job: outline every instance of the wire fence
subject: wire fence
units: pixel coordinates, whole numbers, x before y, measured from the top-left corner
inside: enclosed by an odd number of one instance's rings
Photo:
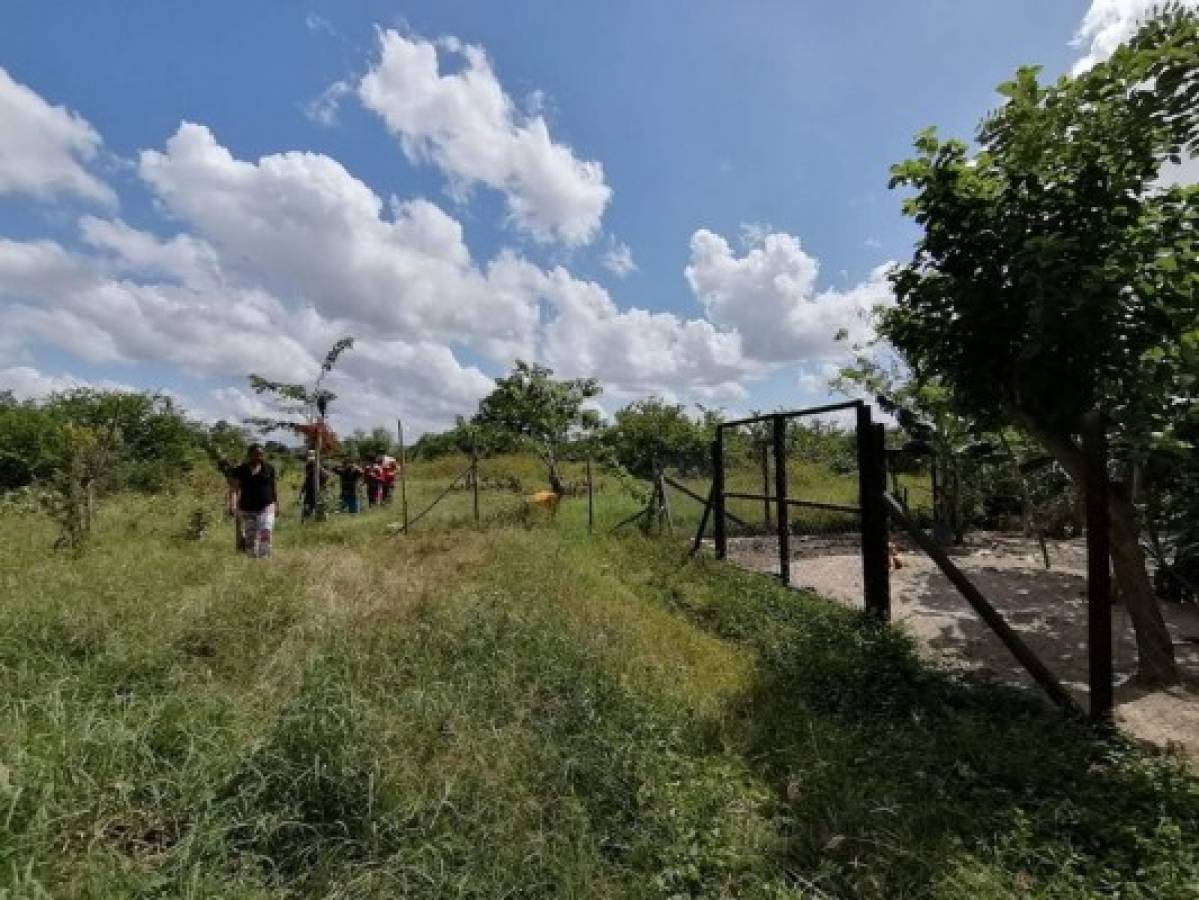
[[[749,423],[726,430],[723,481],[725,496],[727,555],[737,565],[782,577],[783,556],[779,497],[785,497],[784,521],[788,574],[791,585],[823,592],[835,587],[860,599],[862,595],[859,477],[855,430],[840,425],[797,418],[784,421],[781,441],[775,441],[773,420]]]
[[[1101,719],[1112,704],[1104,694],[1159,652],[1174,655],[1183,671],[1199,675],[1199,609],[1177,603],[1165,607],[1166,646],[1138,645],[1129,605],[1102,599],[1112,578],[1106,550],[1088,537],[1085,495],[1063,504],[1049,516],[1031,513],[1015,461],[999,462],[987,476],[1012,485],[1010,503],[965,507],[960,534],[945,521],[947,508],[958,501],[943,496],[949,479],[938,480],[930,468],[907,461],[881,474],[878,483],[894,506],[883,538],[885,587],[889,617],[947,666],[1013,684],[1038,686],[1067,707],[1092,709]],[[775,416],[728,427],[722,441],[720,476],[725,549],[730,561],[861,610],[868,594],[871,552],[863,538],[865,470],[861,427]],[[715,466],[662,466],[650,480],[638,480],[581,459],[562,464],[563,495],[539,506],[533,498],[547,486],[544,468],[507,459],[461,457],[438,461],[407,481],[408,531],[513,522],[531,526],[551,521],[604,533],[622,526],[673,532],[716,547]],[[396,531],[405,530],[395,494],[379,511]]]

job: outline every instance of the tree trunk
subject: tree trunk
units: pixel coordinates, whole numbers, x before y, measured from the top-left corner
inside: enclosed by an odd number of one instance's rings
[[[560,494],[563,493],[563,484],[559,475],[556,455],[552,449],[546,448],[542,453],[542,458],[547,467],[547,474],[551,492]]]
[[[1147,572],[1146,559],[1138,538],[1135,509],[1118,486],[1112,485],[1109,498],[1110,538],[1113,567],[1121,598],[1127,607],[1134,628],[1138,652],[1137,683],[1147,687],[1157,687],[1177,683],[1180,679],[1171,638]]]
[[[90,535],[92,529],[94,502],[94,486],[92,481],[89,477],[85,482],[85,486],[83,498],[83,533]]]
[[[1148,575],[1145,556],[1141,549],[1135,508],[1121,485],[1111,484],[1109,492],[1110,541],[1113,568],[1118,592],[1128,611],[1134,629],[1138,653],[1137,683],[1146,687],[1158,687],[1177,683],[1180,679],[1171,638]],[[1069,437],[1059,437],[1048,434],[1035,427],[1026,417],[1017,416],[1017,420],[1038,439],[1066,470],[1072,481],[1081,492],[1084,484],[1084,461],[1082,452]]]

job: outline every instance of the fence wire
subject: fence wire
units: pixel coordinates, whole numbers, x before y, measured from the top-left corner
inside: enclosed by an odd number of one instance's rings
[[[972,470],[934,473],[925,461],[906,459],[888,469],[887,491],[922,532],[935,537],[954,572],[950,575],[899,528],[892,528],[888,557],[892,620],[909,632],[926,653],[953,668],[1021,687],[1037,686],[1027,667],[1013,654],[1012,641],[1031,652],[1037,665],[1082,708],[1088,707],[1090,669],[1087,547],[1080,499],[1063,492],[1063,475],[1043,469],[1034,483],[1011,457],[1000,457]],[[778,483],[769,421],[726,431],[724,447],[728,558],[738,565],[767,574],[780,575],[779,495],[785,488],[789,582],[861,610],[864,591],[858,467],[853,429],[789,419],[784,450],[786,488]],[[1112,613],[1113,670],[1117,683],[1132,676],[1138,664],[1137,645],[1128,610],[1117,602]],[[1176,656],[1185,671],[1199,663],[1199,642],[1192,648],[1179,638],[1187,617],[1166,610]],[[959,572],[1002,620],[999,632],[953,582]]]
[[[780,488],[784,489],[787,502],[783,513],[788,537],[788,566],[791,585],[862,600],[862,576],[857,451],[854,430],[813,419],[798,418],[787,420],[782,461],[785,471],[785,484],[780,485],[771,422],[759,423],[725,432],[726,525],[728,557],[738,565],[768,574],[780,575]]]

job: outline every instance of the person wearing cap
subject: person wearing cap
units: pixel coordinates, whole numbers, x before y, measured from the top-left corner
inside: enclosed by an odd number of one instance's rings
[[[398,468],[396,459],[388,455],[384,455],[380,457],[380,465],[382,480],[382,486],[381,499],[384,504],[390,503],[394,489]]]

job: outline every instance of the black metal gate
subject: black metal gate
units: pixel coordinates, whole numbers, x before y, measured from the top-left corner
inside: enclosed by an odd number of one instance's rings
[[[709,501],[693,546],[698,547],[706,528],[709,511],[713,519],[713,537],[716,556],[723,560],[728,554],[727,522],[730,517],[727,506],[730,499],[759,501],[773,508],[778,551],[779,576],[785,584],[790,584],[792,555],[790,514],[793,508],[815,509],[850,514],[858,518],[860,530],[864,604],[867,611],[883,620],[890,619],[888,553],[888,512],[884,497],[886,473],[884,425],[873,422],[870,406],[859,400],[757,416],[721,423],[711,448],[713,479]],[[831,503],[789,494],[786,444],[787,424],[791,420],[850,410],[854,411],[858,481],[858,504]],[[767,493],[727,491],[725,481],[726,432],[746,425],[770,426],[774,460],[773,483],[767,478]]]

